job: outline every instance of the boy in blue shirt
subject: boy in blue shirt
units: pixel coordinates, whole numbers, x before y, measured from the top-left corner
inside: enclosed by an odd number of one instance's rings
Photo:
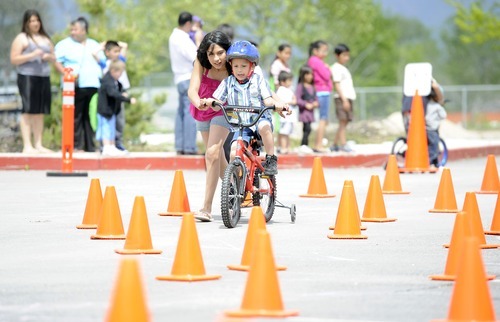
[[[128,47],[127,43],[114,41],[115,40],[108,40],[108,41],[101,43],[101,47],[98,51],[93,53],[94,57],[100,66],[104,75],[108,70],[111,62],[120,61],[126,63],[126,55]],[[117,148],[122,151],[128,152],[123,144],[123,133],[125,125],[125,109],[122,103],[119,113],[116,116],[116,139],[115,143]],[[124,91],[126,91],[130,88],[130,84],[126,70],[125,69],[119,79],[119,81],[122,85]],[[99,55],[99,51],[103,51],[105,55]]]
[[[228,50],[226,56],[232,68],[232,75],[223,80],[212,96],[220,103],[224,104],[240,106],[249,106],[256,107],[275,106],[278,113],[282,116],[282,111],[288,109],[288,104],[277,101],[272,98],[272,93],[268,84],[263,77],[259,74],[253,72],[259,60],[259,53],[256,47],[247,41],[236,41]],[[270,111],[266,111],[254,127],[244,129],[243,137],[244,141],[248,144],[250,136],[253,136],[254,132],[259,135],[262,139],[266,153],[266,158],[263,165],[265,169],[264,175],[277,175],[277,157],[275,154],[272,119],[272,115]],[[211,106],[214,99],[208,98],[204,101],[206,105]],[[233,142],[231,155],[234,156],[235,146]],[[234,142],[239,133],[235,133]]]

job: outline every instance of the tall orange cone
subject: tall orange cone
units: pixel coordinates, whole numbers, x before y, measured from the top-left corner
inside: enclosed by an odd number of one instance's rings
[[[139,264],[135,258],[129,258],[121,260],[118,275],[111,298],[111,304],[107,312],[105,319],[106,322],[141,322],[152,321],[151,316],[146,303],[144,291],[139,270]]]
[[[99,178],[92,178],[91,181],[87,200],[83,219],[81,224],[76,226],[76,228],[81,229],[96,229],[98,225],[99,219],[99,214],[103,199]]]
[[[485,170],[481,187],[481,191],[476,192],[482,194],[497,194],[500,190],[500,184],[498,172],[495,157],[494,155],[488,155]]]
[[[383,194],[407,194],[411,193],[402,191],[402,188],[400,180],[400,176],[396,158],[396,156],[392,154],[389,156],[385,174],[382,191]]]
[[[485,234],[492,235],[500,235],[500,191],[497,196],[497,199],[493,217],[490,229],[491,230],[485,231]]]
[[[165,276],[158,276],[155,278],[159,280],[176,281],[185,281],[189,282],[196,281],[212,280],[219,279],[221,275],[206,275],[195,222],[193,213],[188,213],[183,216],[174,262],[171,271],[171,275]]]
[[[158,214],[161,216],[182,216],[190,212],[190,207],[185,184],[184,178],[182,170],[176,170],[173,183],[168,207],[166,212]]]
[[[301,194],[300,197],[319,198],[331,198],[335,197],[335,194],[328,194],[324,175],[321,158],[316,156],[313,161],[313,165],[312,172],[308,189],[308,192],[305,194]]]
[[[354,190],[353,183],[351,180],[345,180],[337,215],[333,233],[327,235],[328,238],[333,239],[365,239],[368,237],[361,234],[361,229],[360,224],[361,224],[358,207]]]
[[[406,152],[405,161],[405,167],[399,170],[401,172],[436,172],[438,169],[431,169],[429,161],[427,140],[425,124],[424,108],[422,98],[417,91],[413,98],[411,106],[411,120],[409,125],[407,141],[408,148]]]
[[[397,220],[394,218],[388,218],[386,213],[386,209],[383,197],[379,179],[378,175],[371,175],[370,183],[362,218],[361,219],[362,222],[393,222]]]
[[[464,251],[460,259],[456,279],[453,290],[447,319],[443,321],[496,321],[493,303],[487,281],[485,269],[476,237],[466,237],[464,245]]]
[[[143,196],[136,196],[134,202],[133,208],[126,239],[124,249],[115,250],[116,253],[121,254],[160,254],[162,251],[153,248],[150,231],[147,215],[144,198]]]
[[[100,217],[98,226],[96,232],[96,234],[91,236],[91,239],[125,239],[126,237],[124,231],[121,215],[117,198],[115,188],[114,186],[107,186],[105,192],[103,201],[100,213]]]
[[[467,192],[464,200],[463,209],[467,214],[471,228],[471,235],[478,238],[479,243],[481,248],[486,249],[496,248],[500,247],[500,244],[488,244],[485,237],[477,199],[475,193],[471,192]]]
[[[257,232],[260,230],[266,230],[266,225],[261,206],[254,206],[252,209],[247,231],[246,239],[240,265],[227,265],[228,268],[232,270],[244,271],[248,271],[250,267],[251,260],[255,254],[255,244],[257,237]],[[277,266],[277,270],[286,270],[286,266]]]
[[[452,236],[448,252],[448,254],[444,272],[444,274],[440,275],[432,275],[429,277],[433,280],[446,281],[452,281],[456,279],[456,277],[461,257],[464,251],[464,242],[465,238],[471,236],[471,229],[465,212],[462,211],[457,213],[455,220]],[[493,279],[496,277],[488,275],[487,278],[489,279]]]
[[[435,202],[434,208],[429,210],[429,212],[434,213],[455,213],[459,211],[456,200],[450,169],[448,168],[444,168],[441,177]]]
[[[242,302],[239,310],[227,311],[224,313],[228,316],[237,317],[285,317],[298,315],[299,311],[285,311],[282,299],[276,268],[272,251],[270,236],[268,232],[260,229],[257,233],[255,256],[252,258],[251,267],[249,271],[244,294]]]

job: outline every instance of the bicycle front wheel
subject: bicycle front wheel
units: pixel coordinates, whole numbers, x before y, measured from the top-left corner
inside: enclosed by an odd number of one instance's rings
[[[221,214],[224,225],[228,228],[233,228],[238,224],[241,214],[241,210],[240,205],[245,195],[244,191],[240,191],[242,186],[241,184],[244,179],[243,176],[243,170],[240,165],[231,163],[226,168],[222,182],[221,189]]]
[[[445,142],[442,138],[439,138],[439,147],[438,166],[441,167],[442,167],[446,165],[448,158],[448,150],[447,146]]]

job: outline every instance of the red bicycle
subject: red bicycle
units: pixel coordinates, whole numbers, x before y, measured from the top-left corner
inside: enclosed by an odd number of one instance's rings
[[[241,216],[241,209],[253,206],[261,206],[266,222],[270,221],[274,213],[275,207],[282,207],[290,210],[292,224],[296,218],[296,208],[294,204],[289,207],[285,206],[276,199],[277,194],[276,179],[274,175],[268,176],[264,175],[264,169],[262,165],[262,160],[259,156],[262,145],[260,138],[256,137],[251,137],[248,147],[243,138],[243,129],[253,127],[267,110],[274,110],[275,106],[262,108],[239,106],[224,106],[214,101],[214,105],[222,109],[226,121],[234,127],[238,127],[239,135],[237,139],[236,154],[234,160],[229,163],[225,171],[221,188],[221,213],[224,225],[229,228],[235,228],[239,221]],[[251,196],[251,199],[246,199],[247,196]]]

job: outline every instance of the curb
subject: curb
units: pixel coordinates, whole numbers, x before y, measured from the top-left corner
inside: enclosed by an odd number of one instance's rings
[[[203,156],[180,156],[168,152],[164,153],[132,153],[127,157],[103,158],[96,154],[92,155],[83,154],[73,156],[73,167],[75,171],[82,170],[175,170],[179,169],[190,170],[205,170],[205,161]],[[323,167],[328,168],[371,167],[383,166],[387,159],[388,153],[360,154],[348,154],[344,155],[325,153],[323,154],[288,154],[279,156],[279,168],[284,169],[312,168],[314,157],[321,157]],[[37,155],[28,156],[20,153],[6,153],[0,155],[0,170],[60,170],[62,161],[58,153],[45,156]],[[491,154],[500,154],[500,145],[492,145],[492,146],[457,148],[449,150],[449,161],[471,158],[483,157]]]

